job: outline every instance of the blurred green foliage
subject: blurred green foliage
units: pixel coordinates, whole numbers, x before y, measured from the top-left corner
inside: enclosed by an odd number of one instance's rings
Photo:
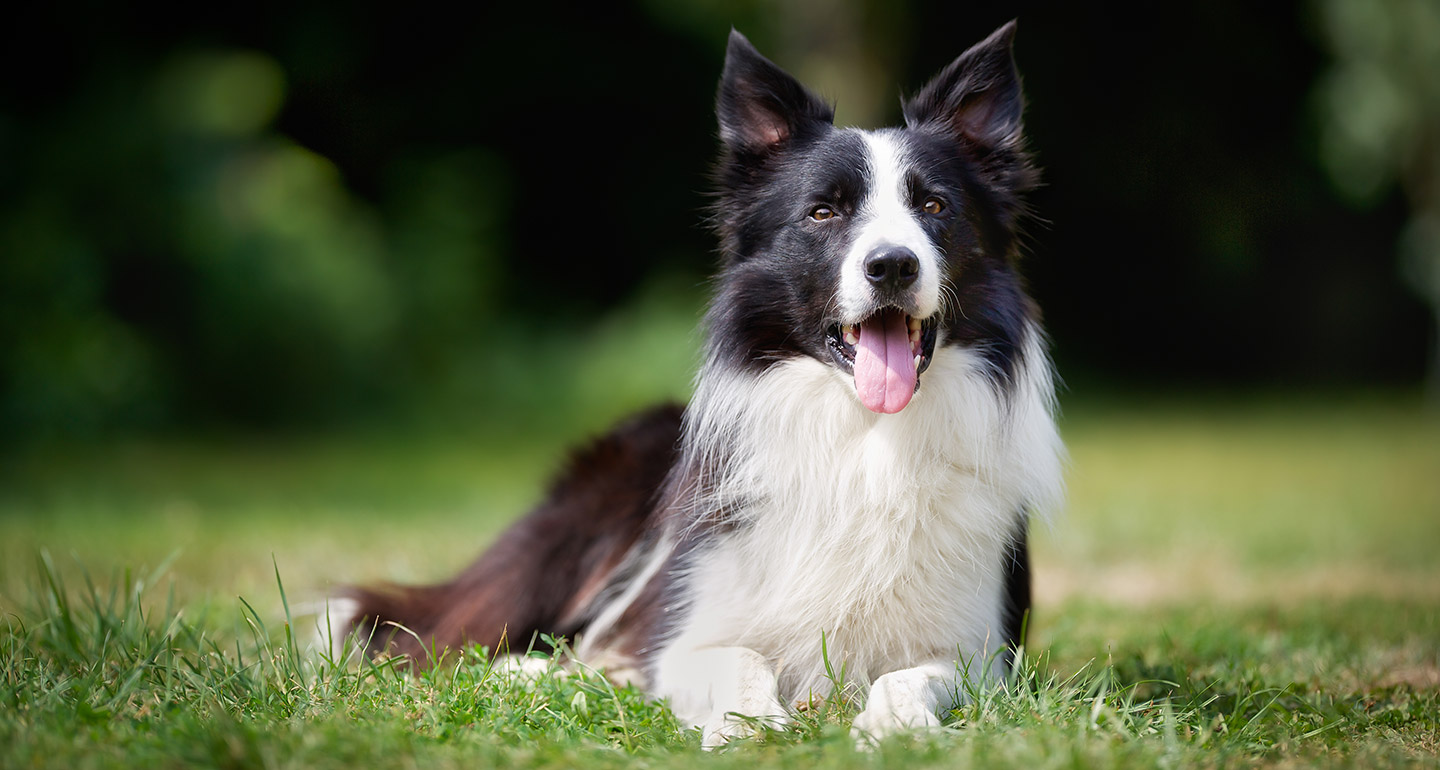
[[[596,427],[625,409],[687,393],[713,242],[704,229],[705,171],[715,140],[710,105],[729,27],[740,28],[775,59],[836,101],[840,122],[874,125],[898,119],[897,85],[910,90],[1000,23],[1023,16],[1017,50],[1031,99],[1026,122],[1048,184],[1037,191],[1025,271],[1049,321],[1062,370],[1072,379],[1186,385],[1414,383],[1431,329],[1389,262],[1403,222],[1412,271],[1435,298],[1435,151],[1434,6],[1419,2],[1319,5],[1320,30],[1305,30],[1301,9],[1192,4],[1171,32],[1139,39],[1086,6],[974,8],[851,0],[822,8],[808,2],[619,3],[590,18],[548,18],[502,4],[441,22],[426,14],[341,13],[322,0],[242,16],[96,6],[70,17],[62,8],[3,31],[0,66],[23,75],[0,83],[0,444],[114,432],[363,425]],[[1322,163],[1349,197],[1375,208],[1357,212],[1323,184]],[[23,38],[47,41],[48,57],[32,59]]]
[[[176,54],[156,68],[120,70],[113,82],[93,83],[41,132],[47,144],[26,149],[44,172],[26,175],[39,183],[0,215],[0,373],[0,424],[8,431],[84,432],[115,425],[134,426],[226,414],[245,420],[309,422],[352,412],[357,403],[447,376],[445,362],[492,318],[494,297],[504,283],[497,224],[505,217],[503,165],[481,149],[412,157],[395,166],[378,206],[355,196],[333,163],[276,131],[272,125],[285,100],[285,74],[272,58],[251,50],[203,50]],[[508,322],[496,336],[520,327]]]
[[[1372,206],[1398,184],[1410,202],[1411,216],[1401,235],[1399,247],[1404,273],[1440,320],[1440,75],[1440,5],[1430,0],[1324,0],[1318,3],[1324,35],[1334,54],[1334,61],[1315,87],[1322,119],[1320,157],[1333,181],[1346,196],[1363,205]],[[1440,336],[1432,335],[1431,387],[1434,397],[1440,400]]]

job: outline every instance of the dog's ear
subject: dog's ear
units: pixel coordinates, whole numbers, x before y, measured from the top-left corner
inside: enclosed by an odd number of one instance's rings
[[[1016,146],[1021,138],[1023,102],[1019,75],[1013,59],[1012,46],[1016,23],[1013,19],[961,55],[937,75],[914,97],[903,105],[906,125],[912,128],[937,127],[983,148],[994,149]]]
[[[721,141],[732,151],[752,155],[766,155],[832,122],[834,113],[829,105],[806,89],[801,83],[760,54],[741,33],[732,29],[717,98],[717,110]]]

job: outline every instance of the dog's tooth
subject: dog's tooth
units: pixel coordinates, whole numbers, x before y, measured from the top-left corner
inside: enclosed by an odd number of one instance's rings
[[[912,344],[919,343],[921,335],[920,330],[912,328],[912,329],[909,335],[909,339]]]
[[[914,368],[918,371],[920,367],[921,361],[921,355],[915,355],[913,360]]]
[[[921,328],[921,322],[913,317],[908,317],[908,327],[912,334],[912,339],[914,333],[917,333]]]
[[[858,344],[858,336],[855,325],[842,325],[842,333],[844,341],[851,346]]]

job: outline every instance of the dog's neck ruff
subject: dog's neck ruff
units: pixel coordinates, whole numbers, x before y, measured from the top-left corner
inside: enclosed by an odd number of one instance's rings
[[[778,362],[755,374],[712,362],[703,369],[685,419],[684,460],[698,481],[689,509],[698,516],[722,513],[744,520],[752,517],[755,502],[819,516],[806,524],[825,525],[847,510],[870,519],[884,510],[903,516],[915,511],[926,488],[958,472],[977,477],[1033,511],[1043,513],[1060,500],[1061,445],[1053,421],[1053,378],[1040,331],[1032,326],[1025,333],[1023,363],[1012,380],[1006,381],[975,351],[953,345],[937,348],[935,365],[909,407],[896,414],[877,414],[862,408],[850,379],[833,367],[803,356]]]

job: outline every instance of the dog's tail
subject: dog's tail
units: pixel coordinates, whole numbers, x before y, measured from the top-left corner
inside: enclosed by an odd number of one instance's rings
[[[597,602],[631,549],[655,523],[657,498],[678,451],[682,410],[674,405],[649,411],[626,422],[574,456],[541,505],[506,531],[477,561],[451,581],[435,585],[358,587],[345,591],[347,617],[335,624],[337,632],[353,634],[369,654],[404,654],[415,664],[428,665],[445,650],[471,643],[488,647],[493,655],[506,650],[520,652],[540,643],[537,634],[572,637],[595,615]]]

